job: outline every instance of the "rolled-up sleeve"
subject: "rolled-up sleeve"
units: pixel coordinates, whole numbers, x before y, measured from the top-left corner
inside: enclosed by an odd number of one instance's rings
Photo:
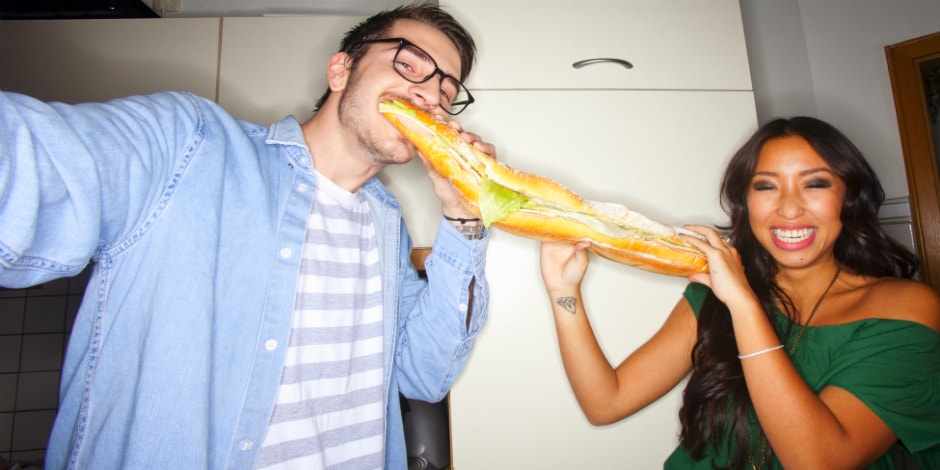
[[[401,391],[405,396],[432,402],[442,399],[465,366],[477,335],[483,327],[487,319],[489,290],[485,274],[487,236],[480,240],[468,240],[443,220],[439,227],[431,254],[426,258],[427,286],[415,294],[416,301],[403,320],[400,336],[401,346],[396,357]]]

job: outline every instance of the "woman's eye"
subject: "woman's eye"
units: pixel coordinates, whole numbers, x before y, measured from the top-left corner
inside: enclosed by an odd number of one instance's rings
[[[819,189],[823,189],[831,187],[832,185],[831,181],[827,180],[819,179],[821,180],[812,180],[806,184],[808,188]]]
[[[774,187],[772,184],[765,182],[757,182],[752,184],[752,190],[757,191],[766,191],[774,189]]]

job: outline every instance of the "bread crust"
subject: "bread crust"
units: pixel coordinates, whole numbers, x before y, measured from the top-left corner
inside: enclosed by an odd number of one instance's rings
[[[380,111],[402,134],[416,146],[425,160],[440,174],[452,182],[468,212],[480,215],[480,194],[484,178],[500,186],[521,194],[528,200],[527,205],[489,224],[504,231],[528,238],[545,241],[590,242],[593,253],[620,263],[660,274],[685,277],[695,273],[708,271],[707,261],[703,253],[679,238],[674,229],[618,204],[586,200],[557,181],[517,170],[495,159],[466,142],[453,127],[404,101],[396,99],[380,104]]]

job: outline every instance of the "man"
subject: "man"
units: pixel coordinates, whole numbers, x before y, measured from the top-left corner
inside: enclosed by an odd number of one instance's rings
[[[91,258],[96,264],[71,336],[63,369],[60,406],[47,453],[47,468],[323,468],[403,468],[407,465],[398,394],[433,402],[443,398],[462,368],[486,316],[487,284],[483,273],[487,235],[477,218],[464,210],[447,181],[428,170],[444,212],[427,265],[428,281],[419,279],[409,260],[411,245],[398,204],[374,176],[387,165],[408,162],[417,152],[376,110],[382,99],[400,96],[437,115],[458,112],[472,100],[461,83],[473,62],[474,44],[464,29],[439,8],[423,4],[381,12],[351,30],[326,68],[329,88],[312,119],[301,125],[290,117],[267,128],[237,121],[213,104],[188,94],[166,93],[72,106],[42,103],[18,94],[0,94],[0,286],[21,287],[79,273]],[[466,132],[464,138],[490,154],[494,148]]]

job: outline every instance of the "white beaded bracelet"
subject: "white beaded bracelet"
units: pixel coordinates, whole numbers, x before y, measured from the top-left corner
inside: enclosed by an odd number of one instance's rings
[[[784,346],[782,344],[752,353],[744,355],[738,355],[738,359],[744,359],[760,355],[769,352],[779,349],[782,349]]]

